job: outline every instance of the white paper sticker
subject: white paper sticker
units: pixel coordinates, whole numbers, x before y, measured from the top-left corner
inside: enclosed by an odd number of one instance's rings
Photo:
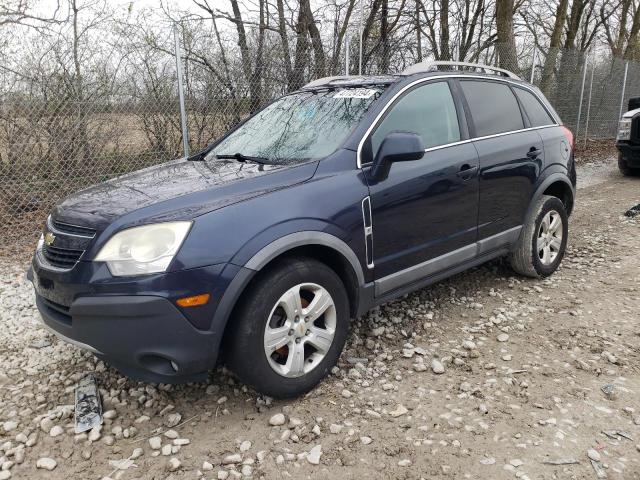
[[[357,98],[364,99],[369,98],[374,95],[377,91],[372,89],[362,88],[350,88],[341,90],[334,95],[333,98]]]

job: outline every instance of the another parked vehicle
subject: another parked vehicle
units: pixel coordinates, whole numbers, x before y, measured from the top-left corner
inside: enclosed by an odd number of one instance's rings
[[[308,391],[335,366],[346,339],[350,318],[358,317],[374,306],[500,256],[508,256],[515,271],[530,277],[547,277],[559,267],[567,242],[568,216],[573,208],[576,179],[573,157],[573,137],[540,91],[507,71],[479,65],[439,62],[418,64],[395,76],[322,78],[272,103],[197,155],[152,167],[88,188],[60,202],[48,218],[30,272],[43,322],[64,339],[87,349],[132,377],[155,382],[202,380],[221,357],[242,380],[271,397],[292,397]]]
[[[619,169],[622,174],[626,176],[635,175],[640,175],[640,97],[630,99],[628,107],[629,111],[625,113],[619,123],[616,146],[619,151],[618,162]]]

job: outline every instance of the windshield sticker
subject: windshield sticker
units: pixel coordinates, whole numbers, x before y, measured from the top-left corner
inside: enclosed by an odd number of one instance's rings
[[[344,89],[336,93],[332,98],[357,98],[364,99],[369,98],[375,94],[378,90],[363,88],[352,88],[348,89]]]

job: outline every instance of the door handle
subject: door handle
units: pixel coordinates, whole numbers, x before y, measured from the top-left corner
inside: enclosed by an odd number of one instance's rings
[[[541,150],[534,148],[536,147],[531,147],[528,153],[527,152],[527,157],[534,159],[538,157],[542,152]]]
[[[473,176],[477,171],[479,166],[467,164],[463,164],[460,168],[456,175],[464,180],[467,180],[473,177]]]

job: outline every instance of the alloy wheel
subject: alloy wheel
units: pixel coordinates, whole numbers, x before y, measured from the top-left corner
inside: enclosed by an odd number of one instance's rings
[[[268,319],[264,335],[264,350],[272,370],[285,377],[295,378],[309,373],[323,360],[333,343],[337,318],[334,300],[326,289],[314,283],[303,283],[288,289],[280,298],[272,309]]]

